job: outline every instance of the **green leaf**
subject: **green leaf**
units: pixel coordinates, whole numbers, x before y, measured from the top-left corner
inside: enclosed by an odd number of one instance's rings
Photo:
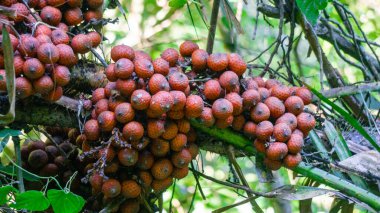
[[[303,82],[304,85],[308,87],[308,89],[312,91],[319,99],[329,105],[339,114],[353,127],[366,139],[370,142],[373,147],[379,152],[380,152],[380,147],[375,141],[362,126],[358,120],[354,118],[351,114],[348,113],[343,109],[331,101],[309,85]]]
[[[10,137],[8,134],[8,136],[2,139],[1,138],[0,145],[0,154],[2,152],[4,148],[7,144],[9,141]]]
[[[8,185],[8,186],[1,187],[0,190],[0,205],[4,205],[8,200],[7,196],[8,196],[10,192],[16,192],[17,194],[18,190],[12,186]]]
[[[15,203],[11,204],[10,206],[17,209],[24,209],[32,211],[41,211],[45,210],[50,206],[50,202],[49,201],[44,195],[41,191],[30,190],[23,193],[19,194],[16,195]]]
[[[9,136],[18,136],[22,134],[22,132],[21,131],[8,128],[3,128],[5,129],[0,130],[0,138],[3,138]]]
[[[296,2],[299,8],[305,16],[310,23],[314,25],[316,24],[319,16],[320,10],[322,10],[326,8],[327,6],[328,0],[296,0]]]
[[[187,0],[172,0],[169,2],[169,6],[173,8],[177,8],[178,9],[183,7],[187,2]]]
[[[319,188],[316,187],[302,186],[285,185],[283,186],[278,188],[273,191],[276,195],[276,198],[278,198],[291,201],[294,200],[304,200],[311,199],[311,198],[323,195],[335,195],[336,191]]]
[[[71,192],[66,192],[62,190],[61,190],[52,189],[48,190],[47,195],[48,199],[49,199],[55,213],[75,213],[80,212],[83,207],[85,203],[85,201],[82,197],[75,194]]]
[[[5,24],[3,24],[2,31],[3,41],[2,39],[2,44],[4,60],[4,66],[6,73],[6,84],[8,95],[8,100],[10,104],[9,111],[5,114],[0,114],[0,126],[3,125],[3,126],[13,122],[15,118],[15,103],[16,99],[15,82],[15,73],[13,60],[14,58],[14,54],[13,49],[10,38],[9,33],[6,29]]]
[[[0,164],[0,170],[1,172],[6,174],[9,175],[16,177],[17,175],[17,171],[15,167],[10,165],[8,166],[4,166]],[[23,171],[23,178],[29,181],[38,181],[39,179],[39,177],[30,173],[26,173],[28,172]]]

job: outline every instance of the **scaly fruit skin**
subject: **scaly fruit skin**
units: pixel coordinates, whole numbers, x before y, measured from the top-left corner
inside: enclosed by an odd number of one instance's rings
[[[58,63],[65,66],[70,67],[74,66],[76,64],[78,60],[77,56],[74,52],[71,46],[64,44],[59,44],[55,47],[57,47],[59,51],[59,58]]]
[[[49,76],[45,75],[33,82],[33,87],[35,91],[36,92],[41,94],[45,94],[50,92],[54,87],[54,83],[52,79]]]
[[[212,71],[216,72],[220,72],[224,70],[228,67],[228,58],[227,54],[221,53],[212,53],[207,59],[207,65]]]
[[[89,37],[84,34],[79,34],[73,37],[71,42],[71,46],[74,52],[81,54],[85,54],[85,53],[89,52],[92,46],[92,43]]]
[[[292,131],[294,131],[297,127],[297,118],[294,114],[290,113],[286,113],[277,119],[275,124],[281,123],[285,123],[288,124]]]
[[[282,164],[282,162],[277,160],[272,160],[268,158],[264,158],[264,162],[263,160],[265,166],[269,169],[275,171],[275,170],[279,170],[281,168]]]
[[[16,96],[19,98],[23,99],[28,97],[32,95],[34,92],[32,85],[28,79],[24,77],[18,77],[15,82],[16,88]],[[3,89],[6,90],[6,89],[7,88]]]
[[[292,131],[289,126],[285,123],[281,123],[274,125],[273,134],[276,141],[281,142],[285,142],[290,138]]]
[[[315,127],[316,123],[314,116],[308,113],[303,112],[297,116],[297,128],[301,130],[306,136],[307,134],[307,133]]]
[[[250,117],[254,122],[258,123],[269,119],[270,117],[270,111],[268,107],[263,103],[259,102],[255,107],[251,109],[250,113]]]
[[[176,168],[176,166],[173,170],[172,175],[172,177],[178,179],[178,180],[184,178],[188,175],[189,169],[188,167],[180,168]]]
[[[244,134],[250,137],[257,137],[256,133],[257,129],[257,125],[251,121],[249,121],[245,123],[243,129]]]
[[[106,181],[105,181],[102,186],[102,193],[103,193],[105,197],[109,198],[113,198],[119,195],[121,191],[121,186],[119,181],[115,179],[110,179]]]
[[[76,7],[77,8],[71,8],[65,11],[63,15],[65,22],[68,26],[72,26],[80,24],[83,20],[83,16],[82,11],[80,8]]]
[[[42,44],[38,47],[37,52],[38,59],[42,62],[46,64],[52,64],[56,63],[59,59],[59,51],[57,47],[53,44],[49,43],[46,43]]]
[[[220,119],[224,119],[232,115],[234,109],[232,103],[226,99],[223,98],[215,100],[212,106],[212,111],[215,118]]]
[[[70,40],[70,38],[67,34],[67,33],[60,29],[56,29],[51,32],[51,40],[54,45],[63,44],[69,44]]]
[[[92,44],[92,47],[95,48],[99,46],[102,41],[102,37],[101,36],[98,32],[94,31],[90,32],[86,35],[89,36]]]
[[[199,117],[202,113],[204,106],[203,101],[201,97],[197,95],[191,95],[187,97],[186,102],[185,109],[185,113],[187,118],[195,118]]]
[[[304,87],[299,87],[301,88],[296,89],[295,94],[296,96],[300,97],[303,101],[305,105],[307,105],[311,103],[312,101],[312,94],[308,89]]]
[[[170,66],[173,67],[177,63],[179,56],[179,55],[178,51],[172,48],[167,48],[169,49],[164,50],[161,55],[161,59],[162,58],[167,61],[168,61]]]
[[[144,90],[139,89],[134,91],[131,96],[130,102],[133,108],[137,110],[144,110],[148,108],[150,104],[151,99],[151,95],[147,92]]]
[[[172,97],[169,92],[165,91],[159,91],[159,92],[153,95],[150,101],[150,104],[149,109],[150,109],[155,113],[159,115],[161,115],[169,111],[172,107],[174,103],[174,101]]]
[[[295,134],[293,133],[287,143],[288,149],[290,154],[295,154],[299,153],[302,149],[304,143],[303,136],[299,134]]]
[[[51,6],[47,6],[41,9],[40,16],[43,22],[47,23],[48,24],[53,26],[57,26],[61,21],[62,17],[62,14],[60,10]]]
[[[154,139],[159,138],[165,131],[165,121],[163,120],[156,119],[152,119],[148,121],[147,127],[148,137]]]
[[[186,89],[189,85],[189,81],[187,77],[184,73],[178,72],[174,73],[169,76],[169,84],[171,89],[181,91],[185,91]]]
[[[243,100],[241,96],[238,93],[234,92],[230,92],[232,93],[228,93],[225,97],[225,99],[232,103],[233,107],[233,115],[236,116],[240,115],[243,111]]]
[[[169,92],[170,88],[169,83],[165,77],[165,76],[155,73],[157,74],[153,74],[153,75],[149,80],[148,82],[149,92],[153,95],[159,92],[160,91],[165,91]]]
[[[171,159],[171,161],[175,167],[180,168],[188,167],[188,165],[192,159],[191,153],[190,153],[188,149],[182,149],[181,151],[173,153]]]
[[[170,145],[171,149],[172,150],[176,152],[178,152],[180,151],[186,146],[187,142],[187,136],[184,134],[180,134],[182,133],[178,134],[170,141]]]
[[[172,110],[176,111],[177,110],[183,110],[186,104],[186,95],[181,91],[179,91],[173,90],[169,92],[173,99],[173,105],[171,109]]]
[[[288,151],[287,145],[285,143],[279,142],[273,142],[275,143],[270,143],[267,149],[266,150],[266,157],[271,160],[281,160],[287,155]]]
[[[116,45],[118,46],[114,46],[111,50],[111,59],[115,62],[122,58],[126,58],[132,61],[135,59],[135,51],[130,46],[126,45]]]
[[[226,71],[222,74],[220,75],[219,80],[221,87],[227,91],[228,92],[233,91],[240,86],[239,82],[239,78],[237,74],[231,71]]]
[[[276,97],[272,97],[274,96],[267,98],[264,102],[267,106],[269,108],[271,117],[276,118],[278,118],[285,113],[285,107],[282,101]]]
[[[116,120],[121,123],[127,123],[133,120],[135,116],[135,113],[130,103],[122,103],[118,105],[117,105],[115,109],[115,112]]]
[[[258,139],[255,139],[253,144],[256,150],[261,153],[265,153],[266,151],[266,144],[265,140],[264,142]]]
[[[299,115],[302,111],[303,113],[304,105],[303,101],[300,97],[296,96],[291,96],[286,99],[285,104],[286,111],[291,113],[295,115]]]
[[[139,155],[137,151],[135,149],[131,148],[123,148],[125,149],[121,149],[118,153],[118,158],[120,163],[125,166],[132,166],[136,164],[138,160]]]
[[[164,159],[160,159],[155,162],[151,169],[151,172],[154,178],[158,180],[163,180],[169,177],[171,174],[173,170],[173,166],[170,160],[163,158]]]
[[[154,70],[152,62],[147,59],[143,58],[141,59],[137,59],[134,61],[135,71],[135,72],[137,76],[142,78],[145,79],[149,78],[154,74]]]
[[[240,131],[242,130],[246,120],[245,119],[243,115],[238,115],[240,116],[235,116],[233,120],[232,127],[235,131]]]
[[[180,45],[179,50],[180,53],[183,57],[187,57],[192,56],[193,52],[197,50],[198,48],[199,50],[199,46],[195,43],[191,41],[186,41],[184,42]]]
[[[263,141],[265,141],[272,135],[274,128],[273,124],[269,121],[263,121],[258,124],[257,125],[255,133],[257,138]]]
[[[205,50],[201,49],[198,49],[194,51],[191,56],[192,62],[192,66],[193,70],[197,72],[205,70],[207,67],[207,60],[209,55],[208,54]]]
[[[29,10],[28,9],[24,4],[20,3],[16,3],[12,5],[11,6],[10,8],[15,10],[16,12],[16,17],[15,17],[12,19],[16,22],[20,22],[24,20],[29,14]]]
[[[139,169],[144,170],[148,170],[153,166],[155,159],[154,160],[154,155],[150,152],[146,150],[139,152],[137,164],[136,164]]]
[[[157,179],[153,180],[153,181],[151,185],[153,190],[157,193],[161,193],[163,192],[173,184],[173,179],[172,177],[168,177],[168,178],[161,180],[155,180]]]
[[[103,132],[109,132],[113,130],[115,128],[116,124],[116,118],[114,112],[110,111],[105,111],[101,113],[98,116],[97,120],[100,127]]]
[[[228,55],[228,68],[234,72],[239,76],[242,76],[247,68],[247,64],[244,61],[239,54],[233,53],[232,53]]]
[[[203,92],[206,98],[210,100],[215,100],[220,97],[220,96],[222,92],[222,88],[218,80],[217,80],[211,79],[213,80],[208,80],[204,85],[204,90]]]
[[[154,60],[153,63],[154,72],[160,74],[164,75],[164,76],[168,75],[170,66],[169,64],[170,63],[165,60],[165,59],[161,58],[158,58]]]
[[[245,109],[249,109],[254,106],[258,104],[260,102],[261,98],[260,99],[260,94],[257,90],[251,89],[244,91],[242,95],[243,101],[243,105]]]
[[[120,58],[114,65],[114,69],[115,77],[123,79],[128,79],[132,74],[134,70],[134,65],[132,61],[128,59],[124,58]]]
[[[128,140],[134,141],[138,140],[142,138],[144,133],[144,128],[141,123],[140,123],[136,121],[131,121],[124,126],[123,131],[123,137],[127,139]]]
[[[290,154],[289,154],[284,158],[283,162],[284,166],[291,169],[296,167],[302,160],[302,157],[300,153],[298,153],[294,155]]]
[[[52,78],[56,84],[56,85],[61,86],[67,86],[70,81],[70,72],[68,68],[64,66],[58,66],[54,68],[52,74]]]
[[[133,180],[126,180],[128,181],[123,181],[121,185],[121,193],[124,197],[129,198],[137,198],[141,193],[141,188],[137,182]]]
[[[211,127],[212,126],[215,124],[215,117],[213,116],[212,109],[208,107],[204,107],[204,108],[200,117],[199,118],[201,123],[207,127]]]
[[[154,139],[152,142],[150,149],[151,153],[156,157],[164,157],[170,150],[170,145],[168,141],[161,139]]]
[[[45,72],[45,68],[44,66],[38,59],[34,58],[30,58],[26,60],[23,65],[23,72],[26,77],[32,80],[37,79],[43,76]]]
[[[91,119],[86,122],[84,126],[84,133],[86,136],[87,140],[95,141],[99,139],[100,134],[100,130],[99,125],[97,121],[98,120]]]
[[[272,96],[276,97],[281,100],[284,101],[291,95],[291,92],[287,86],[280,84],[281,85],[276,85],[272,87],[271,94]]]

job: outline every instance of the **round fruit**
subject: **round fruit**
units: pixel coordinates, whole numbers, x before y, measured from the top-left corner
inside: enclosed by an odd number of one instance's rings
[[[293,133],[287,143],[288,148],[289,152],[290,153],[295,154],[299,153],[302,149],[304,143],[303,136],[299,134],[295,134]]]
[[[100,45],[100,44],[102,40],[102,39],[101,35],[97,32],[95,31],[91,31],[93,32],[90,32],[87,34],[88,38],[89,36],[92,44],[92,47],[95,48]]]
[[[143,58],[144,59],[137,59],[134,61],[135,71],[135,72],[137,76],[145,79],[149,78],[154,74],[154,70],[152,62],[148,60]]]
[[[55,47],[57,47],[59,51],[59,58],[58,63],[65,66],[70,67],[74,66],[77,63],[78,59],[73,50],[71,46],[64,44],[59,44]]]
[[[135,115],[135,113],[131,105],[132,104],[126,103],[122,103],[118,105],[117,105],[115,109],[115,112],[116,120],[121,123],[127,123],[133,120]]]
[[[184,73],[179,72],[175,72],[169,76],[169,84],[171,88],[172,89],[174,90],[185,91],[186,89],[189,85],[189,81],[187,77]]]
[[[10,8],[15,10],[15,15],[17,15],[13,18],[15,22],[20,22],[24,20],[29,14],[29,10],[28,9],[24,4],[20,3],[15,3],[13,4],[12,4]]]
[[[106,132],[110,132],[111,131],[115,128],[116,124],[116,120],[114,112],[110,111],[104,111],[99,114],[97,119],[98,121],[99,127],[100,127],[102,131]]]
[[[256,133],[257,125],[251,121],[249,121],[245,123],[243,129],[244,134],[250,137],[255,137],[256,135]]]
[[[132,79],[121,79],[119,78],[116,82],[116,89],[119,91],[122,96],[127,97],[128,97],[135,91],[136,87],[136,82]]]
[[[155,162],[151,169],[151,172],[154,178],[158,180],[163,180],[170,176],[173,170],[173,166],[171,162],[168,159],[164,158],[162,159],[160,159]]]
[[[234,72],[230,71],[225,71],[221,76],[220,74],[219,80],[220,84],[227,92],[232,91],[239,87],[239,79],[238,75]]]
[[[123,148],[125,149],[121,149],[118,153],[118,158],[120,163],[125,166],[132,166],[136,164],[138,160],[139,156],[138,152],[134,149],[130,148]]]
[[[74,52],[82,54],[89,52],[92,47],[92,43],[90,39],[91,38],[84,34],[78,34],[73,37],[71,42],[71,46]]]
[[[270,91],[268,89],[261,87],[259,87],[258,91],[260,95],[261,99],[261,101],[265,101],[269,96],[270,98]]]
[[[65,66],[59,66],[61,65],[54,67],[52,74],[52,78],[56,84],[56,85],[61,86],[65,86],[69,83],[70,79],[70,73],[69,69]]]
[[[31,151],[28,158],[28,163],[30,167],[35,168],[35,169],[40,168],[44,166],[48,163],[48,157],[47,153],[43,150],[38,149],[38,150]]]
[[[16,96],[21,99],[26,98],[32,95],[34,91],[32,85],[28,79],[24,77],[18,77],[15,82],[16,86]]]
[[[261,99],[260,97],[260,93],[257,90],[251,89],[247,90],[242,94],[243,101],[243,105],[245,109],[249,109],[259,103]]]
[[[291,113],[286,113],[277,119],[275,124],[282,123],[286,123],[291,129],[293,132],[297,127],[297,119],[295,115]]]
[[[154,139],[159,138],[165,131],[165,121],[163,120],[159,120],[157,119],[153,120],[153,119],[148,121],[147,128],[148,137]]]
[[[103,112],[109,110],[109,108],[108,99],[102,99],[98,101],[97,101],[95,105],[95,108],[94,109],[97,115],[98,115]]]
[[[185,113],[187,118],[195,118],[199,117],[202,113],[204,106],[203,101],[201,97],[197,95],[191,95],[187,97],[186,102],[185,109]]]
[[[291,96],[286,99],[285,104],[286,111],[291,113],[295,115],[297,115],[303,112],[304,106],[304,104],[301,98],[297,96]]]
[[[285,107],[282,101],[276,97],[269,97],[263,102],[266,104],[270,111],[270,116],[274,118],[278,118],[285,113]]]
[[[151,145],[150,150],[153,155],[157,157],[162,157],[166,155],[169,151],[170,149],[170,145],[168,141],[161,139],[154,139]]]
[[[269,169],[274,171],[280,169],[282,165],[282,162],[277,160],[272,160],[268,158],[264,158],[264,161],[263,162],[265,166]]]
[[[314,116],[308,113],[303,112],[297,116],[297,128],[301,130],[304,134],[308,132],[314,128],[316,124],[316,122]]]
[[[109,179],[104,182],[102,186],[102,193],[103,193],[105,197],[109,198],[113,198],[119,195],[121,191],[121,186],[118,180],[114,179]]]
[[[253,144],[256,150],[261,153],[265,153],[266,151],[266,142],[264,141],[258,140],[260,139],[255,139]]]
[[[284,123],[279,123],[275,125],[274,124],[273,134],[276,141],[281,142],[285,142],[290,138],[292,131],[288,124]]]
[[[142,170],[147,170],[151,168],[154,162],[154,157],[152,153],[146,150],[141,152],[140,152],[138,156],[137,167]]]
[[[177,179],[181,179],[186,177],[188,175],[189,169],[188,167],[185,167],[181,168],[174,168],[172,173],[172,177]]]
[[[182,133],[178,134],[170,141],[170,144],[171,150],[178,152],[180,151],[186,146],[187,142],[187,136],[184,134],[180,134]]]
[[[144,110],[148,108],[151,100],[151,95],[147,92],[145,90],[139,89],[140,90],[136,90],[132,93],[130,102],[133,108],[137,110]]]
[[[264,141],[268,140],[271,135],[272,135],[274,129],[273,124],[269,121],[263,121],[258,124],[257,125],[255,133],[256,133],[256,137],[261,140]]]
[[[266,150],[266,157],[270,159],[271,160],[280,160],[284,158],[287,154],[288,153],[288,149],[286,144],[281,142],[273,142],[275,143],[270,143],[267,149]]]
[[[198,49],[194,51],[191,56],[193,70],[196,71],[202,71],[206,69],[207,67],[207,60],[209,55],[208,54],[205,50],[201,49]]]
[[[213,103],[212,107],[212,111],[215,118],[220,119],[224,119],[232,115],[233,111],[233,107],[232,103],[227,100],[228,99],[220,98],[222,99],[218,99]]]
[[[302,155],[301,157],[300,153],[298,153],[294,155],[290,154],[289,154],[284,158],[283,162],[284,166],[291,169],[291,168],[295,168],[302,160]]]
[[[303,100],[304,104],[307,105],[311,103],[312,101],[312,94],[308,89],[304,87],[301,87],[297,89],[295,95],[299,97]]]
[[[182,168],[187,167],[190,162],[191,162],[192,158],[192,157],[188,149],[182,149],[181,151],[173,153],[171,159],[172,162],[174,166],[178,168]]]
[[[278,80],[274,79],[268,79],[265,83],[265,88],[269,89],[268,90],[272,88],[277,85],[280,85],[281,84]]]
[[[170,122],[166,122],[164,128],[164,132],[161,136],[162,138],[166,140],[170,140],[176,137],[178,133],[178,127],[176,123],[169,121]]]
[[[119,78],[124,79],[128,79],[132,74],[134,70],[134,65],[132,61],[126,58],[120,58],[114,65],[114,72],[116,77]]]
[[[112,82],[115,82],[117,79],[114,68],[115,68],[115,63],[110,63],[112,64],[109,64],[105,70],[105,74],[108,80]]]
[[[213,80],[208,80],[204,85],[204,92],[203,92],[206,98],[210,100],[215,100],[220,97],[221,93],[222,93],[222,89],[220,84],[218,80],[215,80],[211,79]]]
[[[129,140],[133,141],[141,139],[144,133],[144,129],[140,122],[135,121],[131,121],[124,126],[123,131],[123,137]]]
[[[159,92],[153,95],[150,101],[150,104],[149,109],[150,109],[155,113],[160,115],[169,111],[173,105],[174,103],[174,101],[172,97],[169,92],[163,91],[159,91]]]
[[[140,195],[141,191],[141,188],[137,182],[133,180],[122,181],[121,191],[122,195],[127,198],[136,198]]]
[[[240,131],[242,130],[244,125],[245,125],[245,119],[243,115],[238,115],[240,116],[235,116],[233,120],[232,127],[235,131]]]
[[[230,116],[225,119],[216,119],[215,126],[218,128],[224,129],[232,125],[234,117],[232,115]]]
[[[273,88],[272,86],[271,95],[275,97],[276,97],[281,100],[284,101],[291,95],[291,93],[288,87],[281,84],[277,85],[276,84]]]
[[[161,56],[164,60],[168,61],[170,66],[173,67],[177,63],[179,56],[178,51],[172,48],[167,48],[169,49],[164,50],[161,55]]]
[[[154,60],[153,63],[154,72],[160,74],[164,75],[165,76],[169,73],[169,69],[170,67],[169,62],[168,62],[162,58],[158,58]]]
[[[53,163],[48,163],[50,164],[47,164],[43,167],[41,169],[39,173],[40,176],[48,177],[57,175],[59,171],[59,169],[57,165]]]
[[[209,56],[207,59],[207,65],[212,71],[219,72],[225,70],[228,66],[228,58],[227,54],[221,53],[214,53],[210,55]]]
[[[149,90],[151,94],[155,94],[159,92],[160,91],[167,91],[167,93],[170,89],[169,83],[163,75],[159,74],[156,73],[150,78],[148,82]]]
[[[58,30],[53,30],[51,34],[51,40],[54,45],[63,44],[69,44],[70,40],[70,38],[67,33],[60,29],[56,29]],[[43,26],[45,25],[40,25]]]
[[[45,72],[45,68],[44,66],[38,59],[34,58],[30,58],[26,60],[23,65],[23,72],[27,78],[32,79],[32,80],[37,79],[43,76]]]
[[[215,119],[212,112],[212,109],[208,107],[204,107],[204,108],[200,117],[199,118],[201,123],[207,127],[210,127],[214,125],[215,121]]]
[[[188,57],[193,55],[192,54],[195,50],[199,49],[199,46],[195,43],[191,41],[186,41],[184,42],[180,45],[179,50],[180,54],[184,57]]]
[[[233,53],[232,53],[228,55],[228,68],[234,72],[239,76],[242,76],[247,68],[247,64],[244,61],[239,54]]]
[[[114,46],[111,50],[111,57],[114,62],[115,62],[122,58],[126,58],[132,61],[133,61],[135,57],[135,54],[134,49],[127,45],[116,45],[118,46]]]
[[[270,116],[270,111],[268,107],[263,103],[259,102],[255,107],[251,109],[250,113],[250,117],[254,122],[258,123],[265,120],[268,120]]]
[[[44,22],[50,25],[54,26],[58,25],[61,21],[62,17],[62,14],[60,10],[54,7],[50,6],[43,7],[40,13],[40,16],[43,22]]]
[[[83,20],[83,17],[82,10],[78,7],[74,8],[70,8],[65,11],[63,16],[64,16],[65,21],[68,26],[72,26],[80,24]]]
[[[226,95],[225,98],[226,99],[232,103],[233,107],[233,115],[235,116],[240,115],[243,111],[243,100],[241,96],[237,93],[235,92],[231,92]]]
[[[53,81],[49,76],[45,75],[33,82],[33,87],[35,91],[36,92],[41,94],[45,94],[50,92],[54,88],[54,84]]]
[[[91,119],[86,122],[84,126],[84,134],[85,134],[87,139],[90,140],[94,141],[99,139],[100,133],[100,129],[97,120]]]
[[[152,182],[151,186],[153,190],[157,193],[161,193],[163,192],[173,184],[173,178],[171,177],[169,177],[163,180],[158,180],[154,179]]]

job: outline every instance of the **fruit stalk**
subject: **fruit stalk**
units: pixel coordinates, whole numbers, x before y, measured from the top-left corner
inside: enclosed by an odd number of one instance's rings
[[[17,176],[19,189],[20,193],[24,192],[25,191],[23,179],[23,175],[21,167],[21,159],[20,142],[20,138],[16,136],[17,137],[12,137],[12,139],[14,143],[14,148],[16,156],[16,164],[18,165],[17,170]]]
[[[207,42],[207,47],[206,51],[210,54],[212,53],[213,49],[214,42],[216,30],[217,24],[218,15],[220,4],[220,0],[214,0],[212,10],[210,24],[209,32]]]
[[[367,204],[379,212],[380,208],[379,197],[347,181],[329,173],[323,170],[301,163],[296,167],[292,170],[296,172],[328,186],[332,188],[340,191],[351,197],[353,197]],[[257,155],[258,153],[254,149],[250,140],[241,135],[235,133],[231,130],[227,129],[210,128],[203,125],[196,120],[192,119],[191,124],[194,128],[207,134],[211,136],[219,139],[236,147],[237,148],[250,154]]]

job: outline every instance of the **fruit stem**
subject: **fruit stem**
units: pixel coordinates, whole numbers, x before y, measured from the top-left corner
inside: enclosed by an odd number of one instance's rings
[[[207,49],[206,49],[209,54],[211,54],[213,51],[214,42],[216,30],[217,24],[218,15],[219,11],[220,4],[220,0],[214,0],[212,10],[210,24],[210,26],[207,41]]]
[[[17,169],[17,173],[18,185],[20,193],[24,192],[25,191],[23,179],[23,175],[21,167],[22,166],[21,163],[22,159],[21,161],[20,141],[20,138],[17,136],[13,137],[12,138],[14,144],[14,148],[16,156],[16,164],[18,165]]]
[[[322,184],[324,184],[349,196],[357,199],[367,204],[379,212],[380,208],[380,198],[374,194],[355,185],[346,180],[340,178],[325,171],[306,164],[302,162],[301,164],[294,168],[292,170],[306,177],[308,177]],[[211,136],[219,139],[227,143],[232,145],[236,148],[246,152],[253,155],[259,155],[253,147],[251,141],[243,136],[229,129],[219,129],[215,127],[210,128],[203,125],[196,120],[192,119],[191,124],[194,128],[207,134]]]

